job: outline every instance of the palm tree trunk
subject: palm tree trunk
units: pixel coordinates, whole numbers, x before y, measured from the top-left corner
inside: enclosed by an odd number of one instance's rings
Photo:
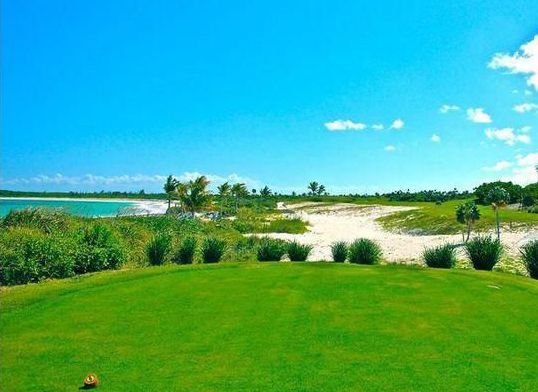
[[[495,209],[496,223],[497,238],[500,242],[500,228],[499,213],[499,209],[498,207]]]
[[[467,226],[467,237],[465,241],[465,242],[469,241],[471,230],[471,226],[469,223]]]
[[[172,195],[168,194],[168,209],[170,209],[171,205],[171,196]]]

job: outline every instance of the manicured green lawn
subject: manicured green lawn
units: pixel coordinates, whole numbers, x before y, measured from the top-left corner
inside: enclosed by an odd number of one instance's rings
[[[0,332],[0,382],[2,391],[75,391],[88,372],[96,372],[102,380],[102,391],[400,391],[538,391],[538,281],[500,273],[456,270],[444,271],[396,266],[359,266],[322,263],[229,264],[211,266],[159,267],[127,271],[107,272],[80,278],[12,288],[1,291]]]

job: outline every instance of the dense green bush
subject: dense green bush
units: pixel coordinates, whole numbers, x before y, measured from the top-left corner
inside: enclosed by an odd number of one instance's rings
[[[425,263],[428,267],[437,268],[451,268],[456,264],[455,247],[450,244],[445,244],[436,247],[427,249],[423,251],[422,257]]]
[[[5,227],[26,227],[38,229],[43,231],[46,233],[51,233],[54,231],[65,229],[68,225],[68,215],[64,212],[58,209],[54,209],[38,207],[39,208],[28,208],[20,210],[11,210],[1,223]]]
[[[203,263],[218,263],[221,259],[226,249],[226,241],[213,237],[209,237],[204,240],[202,244],[202,257]]]
[[[301,244],[296,241],[293,241],[288,244],[287,249],[287,253],[290,261],[306,261],[313,247],[311,245],[307,245]]]
[[[194,257],[196,250],[197,242],[195,238],[190,236],[183,239],[176,248],[173,253],[172,258],[172,262],[179,264],[193,264]]]
[[[146,253],[148,261],[152,265],[159,265],[163,264],[170,248],[171,238],[169,234],[165,233],[159,233],[152,238],[146,247]]]
[[[503,251],[503,247],[500,241],[489,236],[479,236],[467,242],[465,245],[466,252],[474,268],[478,270],[491,270],[497,263],[499,261]]]
[[[529,274],[531,278],[538,279],[538,239],[530,242],[523,246],[521,250],[522,256],[523,261]]]
[[[22,228],[16,228],[13,230],[9,230],[2,235],[0,250],[0,277],[2,285],[24,284],[50,278],[64,278],[74,275],[74,259],[73,250],[77,246],[72,239],[58,235],[54,236],[47,235],[41,232]]]
[[[119,241],[115,237],[109,228],[101,224],[97,223],[83,228],[79,243],[74,251],[75,255],[75,273],[80,274],[110,269],[117,269],[122,265],[125,259],[125,252]]]
[[[349,247],[348,255],[350,263],[365,264],[375,264],[379,262],[381,258],[382,254],[382,250],[377,243],[373,241],[368,239],[363,238],[354,241]]]
[[[257,251],[257,261],[280,261],[286,252],[286,245],[285,241],[266,237],[261,239]]]
[[[348,246],[346,242],[340,241],[332,244],[331,247],[332,258],[334,262],[343,263],[347,259],[348,251]]]

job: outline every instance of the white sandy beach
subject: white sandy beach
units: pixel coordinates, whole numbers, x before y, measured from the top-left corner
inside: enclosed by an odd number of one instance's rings
[[[462,235],[430,235],[418,236],[388,232],[381,227],[375,220],[380,217],[399,211],[413,209],[413,207],[382,206],[378,205],[362,206],[351,204],[337,204],[328,206],[318,203],[308,203],[294,204],[287,206],[279,202],[279,209],[287,209],[292,211],[289,215],[298,217],[309,222],[309,229],[307,233],[297,235],[293,234],[275,233],[268,235],[274,238],[289,240],[296,240],[301,243],[313,245],[313,250],[308,260],[331,260],[330,245],[336,241],[351,241],[358,238],[367,238],[377,241],[383,249],[384,257],[389,261],[398,262],[403,261],[411,263],[418,262],[424,248],[439,245],[447,242],[454,243],[461,243]],[[518,255],[520,246],[531,239],[538,237],[538,231],[516,232],[509,232],[504,229],[501,239],[509,255]]]

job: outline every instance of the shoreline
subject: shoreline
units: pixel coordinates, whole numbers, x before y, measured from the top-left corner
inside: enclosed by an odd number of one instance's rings
[[[32,201],[47,201],[83,202],[89,202],[110,203],[115,202],[128,204],[136,210],[130,216],[158,215],[166,213],[167,207],[167,201],[159,199],[154,200],[140,199],[126,199],[104,198],[100,199],[92,198],[79,198],[37,197],[0,197],[0,201],[4,200],[9,201],[25,201],[23,200]],[[115,216],[117,215],[100,215],[99,217],[108,217]]]

